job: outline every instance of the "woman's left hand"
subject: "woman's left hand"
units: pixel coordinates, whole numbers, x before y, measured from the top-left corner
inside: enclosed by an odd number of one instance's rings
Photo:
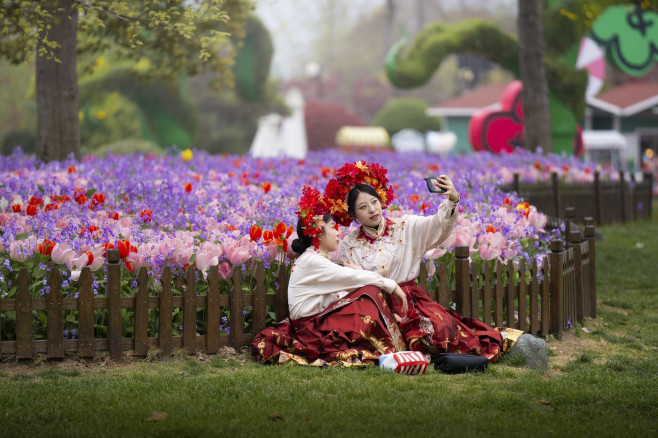
[[[363,268],[360,266],[354,263],[347,261],[341,261],[340,264],[345,267],[349,267],[349,268],[362,270]]]
[[[440,175],[435,181],[435,185],[436,187],[447,190],[443,194],[448,196],[451,202],[456,202],[460,200],[460,196],[450,178],[446,175]]]

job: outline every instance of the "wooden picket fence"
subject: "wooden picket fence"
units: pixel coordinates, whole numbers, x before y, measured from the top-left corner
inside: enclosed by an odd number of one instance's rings
[[[149,278],[145,267],[138,272],[136,289],[133,296],[121,296],[121,268],[118,250],[107,250],[108,257],[105,297],[94,296],[92,289],[92,272],[84,267],[79,280],[81,288],[77,298],[64,298],[61,290],[62,278],[58,269],[52,269],[47,279],[50,289],[46,298],[33,298],[29,291],[30,277],[25,267],[19,271],[17,296],[13,299],[0,299],[0,318],[3,312],[16,312],[16,339],[0,341],[0,354],[14,356],[18,359],[29,359],[42,352],[49,358],[63,358],[66,353],[75,353],[82,358],[92,358],[97,351],[109,351],[110,359],[119,360],[124,351],[133,351],[136,356],[146,356],[152,347],[167,355],[174,348],[183,348],[186,353],[193,354],[203,348],[208,354],[217,353],[222,345],[239,349],[251,342],[255,333],[266,327],[267,306],[274,307],[277,321],[288,317],[287,283],[289,267],[283,264],[278,268],[276,293],[266,293],[264,265],[257,263],[253,275],[255,287],[251,293],[243,293],[243,269],[233,269],[231,291],[220,291],[218,270],[210,270],[207,280],[207,294],[198,295],[195,288],[197,276],[194,266],[188,268],[183,279],[173,280],[170,267],[164,267],[160,280],[161,290],[154,296],[148,290]],[[497,262],[493,270],[486,265],[481,273],[469,259],[468,247],[456,247],[455,289],[448,289],[448,273],[445,264],[440,263],[434,275],[435,288],[428,290],[427,266],[422,263],[418,284],[425,289],[434,300],[446,307],[453,301],[457,312],[467,317],[475,317],[493,326],[505,326],[523,329],[535,335],[545,336],[553,332],[558,338],[574,323],[596,315],[595,248],[593,219],[589,219],[585,227],[584,240],[579,231],[570,231],[569,242],[552,241],[550,254],[539,265],[535,262],[530,266],[510,262],[505,266]],[[47,335],[45,340],[33,339],[33,311],[47,311]],[[78,311],[77,339],[64,339],[64,311]],[[96,338],[94,334],[94,312],[107,310],[107,338]],[[122,308],[134,311],[134,337],[122,337]],[[183,308],[182,336],[173,336],[172,316],[174,308]],[[148,337],[149,309],[159,309],[158,336]],[[230,309],[230,334],[220,333],[221,308]],[[251,306],[253,333],[243,333],[243,309]],[[206,335],[197,334],[197,309],[206,309]],[[173,284],[184,291],[182,296],[172,296]]]
[[[652,202],[653,174],[645,173],[640,181],[636,181],[635,174],[631,173],[627,179],[627,173],[619,172],[619,179],[615,181],[601,179],[598,171],[595,171],[593,182],[564,182],[559,179],[557,173],[552,172],[550,184],[544,181],[538,182],[521,182],[518,174],[514,174],[514,179],[512,183],[501,187],[504,191],[514,191],[526,201],[535,206],[538,210],[551,217],[566,218],[568,206],[578,205],[577,215],[574,219],[581,223],[588,217],[592,217],[597,225],[625,222],[641,219],[650,219],[652,214]]]

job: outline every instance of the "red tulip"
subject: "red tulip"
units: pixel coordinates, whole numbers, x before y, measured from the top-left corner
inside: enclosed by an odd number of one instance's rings
[[[37,247],[37,251],[42,255],[51,255],[53,249],[55,245],[56,244],[52,241],[45,239],[44,239],[42,244],[38,244]]]
[[[34,196],[31,196],[28,202],[29,205],[35,205],[35,206],[44,204],[43,203],[43,199],[41,197],[33,195]]]
[[[140,213],[140,217],[145,223],[147,222],[151,222],[152,218],[152,211],[149,209],[142,209]]]
[[[37,206],[33,205],[28,205],[26,209],[26,214],[30,216],[35,216],[37,213]]]
[[[250,235],[251,241],[258,241],[262,235],[262,230],[260,226],[255,225],[250,228]]]
[[[68,173],[73,173],[77,171],[77,168],[74,166],[69,166],[68,169]]]
[[[273,237],[273,232],[270,230],[265,230],[262,235],[264,244],[269,242],[272,241]]]
[[[191,183],[189,182],[187,182],[184,187],[185,192],[187,192],[187,193],[191,192],[193,187]]]
[[[130,252],[130,242],[127,240],[121,240],[117,241],[116,247],[119,251],[120,258],[124,258],[128,256]]]
[[[285,223],[281,222],[279,222],[276,227],[274,231],[275,231],[275,234],[277,237],[282,235],[287,232],[287,227]]]
[[[95,193],[92,198],[92,202],[96,204],[103,204],[105,201],[105,195],[102,193]]]
[[[88,257],[87,266],[92,264],[93,260],[94,260],[94,256],[92,252],[90,251],[84,252]]]
[[[15,213],[20,213],[21,211],[21,205],[19,204],[13,204],[12,207],[12,211]]]
[[[261,182],[261,186],[266,194],[267,193],[271,190],[271,183],[267,182],[263,182],[262,184]]]
[[[293,226],[289,226],[286,233],[286,239],[294,232],[294,228]]]

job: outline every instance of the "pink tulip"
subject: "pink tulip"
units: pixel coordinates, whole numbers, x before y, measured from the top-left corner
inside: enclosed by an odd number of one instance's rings
[[[231,276],[232,272],[232,268],[230,264],[226,262],[224,262],[220,264],[218,268],[220,276],[225,280],[229,279]]]
[[[478,252],[483,260],[491,260],[501,256],[507,242],[505,237],[499,231],[494,233],[486,233],[478,238]]]
[[[434,262],[433,261],[429,261],[428,266],[428,275],[433,277],[436,271],[436,266]]]
[[[70,249],[68,244],[64,243],[57,243],[53,248],[51,255],[51,259],[54,263],[59,265],[64,264],[68,264],[69,259],[75,258],[75,253]]]
[[[201,271],[205,280],[207,277],[207,272],[210,267],[215,266],[219,263],[217,256],[212,253],[208,251],[202,251],[196,253],[195,262],[196,267]]]
[[[438,247],[434,249],[426,252],[424,256],[426,260],[434,260],[442,257],[447,251],[446,249],[439,247]]]
[[[20,262],[24,262],[33,256],[34,250],[30,248],[30,240],[20,240],[18,241],[11,242],[9,251],[11,259]]]

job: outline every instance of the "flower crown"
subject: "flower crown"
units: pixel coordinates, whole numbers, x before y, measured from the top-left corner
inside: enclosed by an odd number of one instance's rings
[[[302,221],[302,231],[304,235],[312,238],[314,248],[320,247],[319,237],[322,233],[322,229],[318,222],[329,212],[329,207],[326,198],[316,189],[305,185],[302,190],[302,195],[299,201],[297,215]]]
[[[353,220],[348,213],[347,197],[349,193],[356,185],[363,184],[368,184],[375,190],[381,199],[382,208],[386,208],[389,202],[394,199],[394,193],[393,188],[388,185],[388,180],[386,176],[387,169],[375,163],[366,163],[362,161],[358,161],[354,163],[347,163],[336,171],[336,178],[329,181],[326,187],[324,195],[330,208],[330,212],[337,223],[343,226],[349,226]]]

